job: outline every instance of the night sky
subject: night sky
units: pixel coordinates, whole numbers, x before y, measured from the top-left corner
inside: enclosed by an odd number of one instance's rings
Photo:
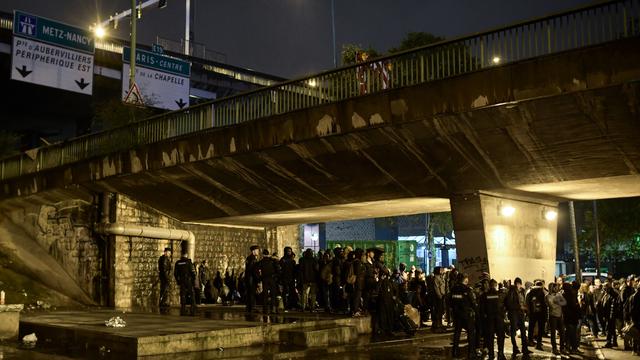
[[[330,0],[191,0],[196,9],[194,29],[196,42],[204,43],[206,47],[227,54],[227,63],[290,78],[333,68],[331,29]],[[449,38],[478,32],[539,16],[591,3],[586,0],[350,0],[335,0],[337,54],[343,43],[354,43],[384,51],[397,45],[407,32],[422,31]],[[18,9],[83,27],[89,27],[99,17],[103,19],[130,6],[130,0],[1,0],[0,11]],[[152,6],[145,11],[138,25],[139,42],[149,44],[155,41],[156,36],[178,40],[184,36],[185,0],[168,0],[168,6],[162,10]],[[120,23],[117,36],[127,39],[130,25],[126,21]]]

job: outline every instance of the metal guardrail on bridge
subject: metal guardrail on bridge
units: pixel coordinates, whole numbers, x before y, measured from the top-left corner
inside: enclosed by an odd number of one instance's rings
[[[640,35],[640,0],[620,0],[604,2],[520,23],[411,50],[245,93],[154,117],[122,127],[76,138],[65,142],[32,150],[26,153],[2,160],[0,167],[0,175],[3,180],[119,151],[124,151],[140,146],[210,128],[226,126],[391,89],[439,80],[489,67]]]

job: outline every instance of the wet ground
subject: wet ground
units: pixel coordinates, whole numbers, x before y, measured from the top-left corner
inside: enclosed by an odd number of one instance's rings
[[[285,359],[378,360],[403,359],[450,359],[452,333],[433,333],[429,328],[419,330],[413,338],[400,333],[382,338],[373,338],[369,336],[360,336],[357,344],[308,349],[282,344],[220,349],[208,351],[138,357],[138,359],[151,360],[180,359],[191,360],[214,359],[241,359],[262,360]],[[124,360],[122,356],[112,353],[107,349],[84,349],[78,346],[57,347],[55,343],[42,340],[31,350],[16,342],[10,343],[0,343],[0,360],[11,359],[55,360],[87,359]],[[223,321],[240,325],[260,322],[277,323],[288,323],[309,320],[330,319],[340,315],[321,313],[304,313],[296,312],[267,316],[258,313],[246,314],[242,307],[207,306],[198,308],[197,317],[189,320],[196,322],[198,318],[216,321]],[[544,339],[544,351],[536,351],[529,359],[559,359],[552,355],[549,339]],[[589,338],[585,337],[583,341],[584,354],[571,359],[596,359],[598,354],[590,346]],[[505,352],[510,358],[511,350],[510,342],[507,337],[505,344]],[[171,309],[171,315],[179,315],[179,309]],[[108,314],[118,314],[116,311]],[[569,356],[563,359],[569,360]]]
[[[137,358],[141,360],[154,360],[177,359],[193,360],[216,359],[239,359],[264,360],[287,359],[319,359],[342,360],[380,360],[403,359],[412,360],[425,359],[438,360],[451,359],[450,352],[450,337],[433,338],[428,329],[419,332],[415,338],[407,339],[402,336],[371,342],[367,339],[361,339],[360,344],[316,349],[297,349],[292,347],[273,345],[244,348],[224,349],[213,351],[143,357]],[[81,354],[80,349],[74,354],[61,354],[55,351],[38,349],[28,350],[19,349],[12,345],[6,346],[0,345],[0,359],[66,360],[83,359],[117,359],[111,354]],[[534,360],[551,359],[555,360],[559,359],[547,352],[536,352],[528,358]],[[582,356],[574,356],[570,359],[596,359],[595,355],[588,351]],[[522,360],[522,356],[512,357],[507,353],[508,358]],[[562,359],[569,360],[569,356]]]

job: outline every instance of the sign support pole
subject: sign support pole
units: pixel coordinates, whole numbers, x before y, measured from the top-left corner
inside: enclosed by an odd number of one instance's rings
[[[135,76],[136,68],[135,70],[136,58],[136,52],[137,22],[136,0],[131,0],[131,49],[130,68],[130,72],[129,76],[130,80],[129,88],[133,87],[135,83]]]
[[[186,4],[185,8],[186,12],[185,21],[185,33],[184,54],[187,55],[191,55],[190,52],[190,24],[191,2],[190,0],[186,0]]]

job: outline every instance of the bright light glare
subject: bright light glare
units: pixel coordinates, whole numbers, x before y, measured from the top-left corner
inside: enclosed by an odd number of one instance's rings
[[[544,215],[546,220],[547,220],[551,221],[556,219],[558,214],[557,215],[557,211],[551,210],[547,210]]]
[[[503,216],[508,217],[512,216],[515,212],[516,209],[512,206],[508,205],[504,206],[503,205],[500,209],[500,214]]]
[[[101,26],[96,26],[94,30],[94,33],[97,38],[101,38],[105,37],[106,33],[106,30]]]
[[[307,81],[308,85],[312,87],[316,87],[318,85],[316,79],[311,79]]]
[[[499,64],[501,60],[502,59],[498,56],[494,56],[492,60],[493,63],[495,64]]]

